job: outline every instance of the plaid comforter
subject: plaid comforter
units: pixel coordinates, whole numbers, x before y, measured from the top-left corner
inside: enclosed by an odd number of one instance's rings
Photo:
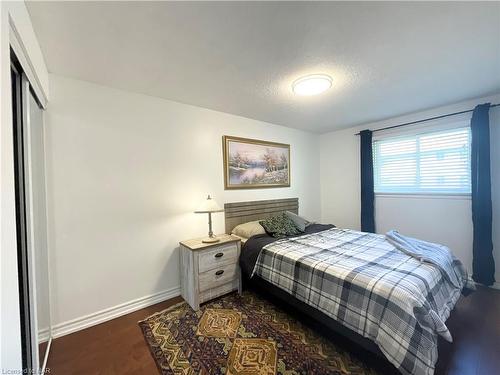
[[[446,280],[439,268],[431,264],[422,262],[398,250],[386,240],[383,235],[334,228],[321,232],[277,241],[263,247],[252,273],[282,289],[361,335],[375,342],[390,362],[404,374],[423,375],[433,375],[437,356],[437,339],[439,334],[451,342],[451,336],[445,322],[458,299],[467,277],[462,264],[454,256],[451,263],[462,276],[460,288],[456,287]]]

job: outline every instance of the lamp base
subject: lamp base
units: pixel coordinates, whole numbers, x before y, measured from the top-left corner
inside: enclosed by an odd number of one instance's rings
[[[215,243],[220,241],[220,239],[216,237],[209,237],[202,239],[202,242],[205,243]]]

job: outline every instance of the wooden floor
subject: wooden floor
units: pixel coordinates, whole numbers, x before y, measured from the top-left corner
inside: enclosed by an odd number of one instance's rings
[[[54,340],[48,362],[51,375],[87,375],[100,374],[107,375],[148,374],[157,375],[158,371],[146,345],[137,323],[139,320],[182,300],[178,297],[99,325]],[[454,339],[453,345],[443,341],[439,345],[439,360],[437,366],[436,375],[489,375],[500,374],[500,291],[485,288],[481,288],[467,297],[461,298],[447,323]]]

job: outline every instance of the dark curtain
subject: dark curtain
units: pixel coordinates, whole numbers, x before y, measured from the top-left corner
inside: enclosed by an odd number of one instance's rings
[[[492,211],[491,188],[490,151],[489,114],[490,103],[479,105],[474,109],[471,121],[471,134],[472,138],[471,153],[472,207],[473,233],[473,280],[482,284],[489,286],[495,282],[494,275],[495,270],[494,261],[492,253],[493,249],[492,236]]]
[[[373,155],[372,148],[372,131],[368,130],[364,130],[360,132],[360,149],[361,171],[361,231],[375,233],[374,191]]]

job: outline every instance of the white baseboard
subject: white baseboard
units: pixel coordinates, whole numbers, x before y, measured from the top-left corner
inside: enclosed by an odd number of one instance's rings
[[[164,291],[140,298],[81,317],[52,326],[52,337],[56,338],[102,323],[138,310],[180,295],[180,287],[176,287]]]
[[[488,288],[490,288],[500,290],[500,282],[494,282],[493,284],[487,287]],[[476,285],[476,287],[483,285],[479,283],[477,283],[470,278],[469,279],[472,284],[472,285]]]
[[[472,278],[472,271],[468,270],[468,276],[469,282],[473,285],[479,286],[481,285],[480,283],[476,283]],[[500,290],[500,282],[494,282],[494,284],[487,287],[490,288]]]
[[[49,337],[49,328],[43,328],[38,331],[38,343],[40,343],[48,341]]]

